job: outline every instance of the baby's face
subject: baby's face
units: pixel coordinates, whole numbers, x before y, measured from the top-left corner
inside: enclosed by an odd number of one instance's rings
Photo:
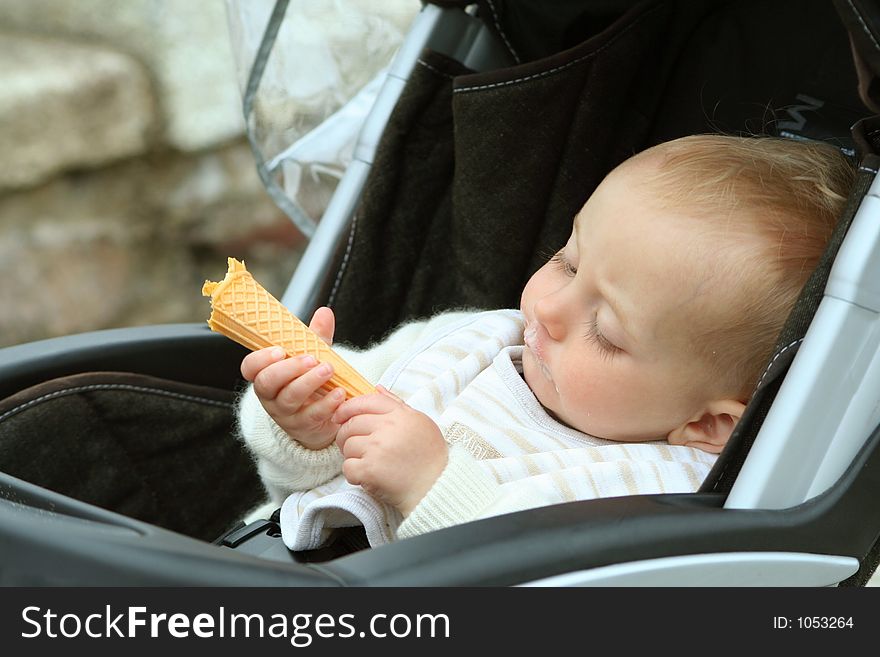
[[[597,189],[575,219],[573,234],[563,249],[531,278],[522,293],[521,306],[526,322],[523,362],[524,378],[543,406],[561,421],[588,434],[613,440],[634,441],[661,439],[701,411],[702,404],[717,392],[694,352],[691,339],[719,303],[710,265],[713,244],[699,230],[699,221],[652,205],[650,196],[639,184],[639,168],[625,168],[614,171]]]

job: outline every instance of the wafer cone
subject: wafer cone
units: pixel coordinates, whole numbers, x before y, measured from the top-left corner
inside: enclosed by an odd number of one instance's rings
[[[244,263],[229,257],[227,274],[221,282],[206,281],[202,289],[202,295],[211,297],[212,310],[208,323],[211,329],[224,335],[252,350],[256,350],[271,346],[282,347],[288,356],[311,355],[318,361],[331,364],[334,371],[332,378],[320,388],[326,393],[340,386],[346,390],[347,398],[374,392],[376,388],[341,358],[316,334],[262,287],[246,269]]]

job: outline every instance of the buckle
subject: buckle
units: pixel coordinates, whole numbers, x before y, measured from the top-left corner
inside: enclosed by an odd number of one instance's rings
[[[248,524],[241,523],[213,542],[224,547],[235,548],[258,535],[268,535],[274,538],[281,535],[280,528],[277,522],[270,520],[258,520]]]

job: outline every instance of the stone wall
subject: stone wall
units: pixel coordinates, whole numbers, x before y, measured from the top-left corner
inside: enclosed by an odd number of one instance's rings
[[[223,277],[228,255],[242,259],[270,291],[281,296],[307,241],[270,199],[256,175],[254,158],[244,135],[240,88],[250,62],[236,65],[232,41],[242,47],[239,58],[251,57],[275,0],[227,0],[236,20],[229,23],[226,0],[0,0],[0,346],[96,329],[159,323],[205,321],[210,303],[199,294],[203,280]],[[416,0],[294,0],[289,6],[278,44],[295,45],[295,54],[272,58],[260,92],[293,91],[280,121],[290,134],[294,118],[308,130],[328,116],[312,110],[316,97],[331,113],[386,64],[421,3]],[[298,199],[317,220],[336,181],[331,177]],[[312,92],[321,88],[329,102]]]
[[[129,159],[110,167],[65,173],[34,187],[0,196],[0,340],[8,344],[99,328],[207,319],[207,300],[200,297],[200,287],[206,278],[216,279],[224,274],[228,254],[243,258],[271,292],[281,293],[304,243],[300,235],[267,198],[254,172],[250,148],[238,141],[191,155],[172,151]]]
[[[208,302],[199,295],[203,280],[223,277],[227,256],[241,257],[272,292],[282,293],[305,244],[301,235],[269,199],[255,173],[254,161],[243,134],[240,97],[223,0],[0,0],[0,275],[0,346],[101,328],[206,319]]]
[[[124,55],[143,68],[153,84],[162,141],[174,147],[187,150],[206,148],[241,135],[240,100],[235,69],[232,59],[224,0],[0,0],[0,26],[3,31],[28,35],[43,35],[60,42],[88,45]],[[11,56],[5,47],[3,57]],[[262,4],[266,0],[247,0]]]

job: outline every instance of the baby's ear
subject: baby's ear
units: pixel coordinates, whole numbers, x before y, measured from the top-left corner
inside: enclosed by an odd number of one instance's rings
[[[745,404],[736,400],[727,399],[709,402],[704,410],[667,435],[668,442],[672,445],[682,445],[696,448],[713,453],[719,453],[723,449],[745,409]]]

